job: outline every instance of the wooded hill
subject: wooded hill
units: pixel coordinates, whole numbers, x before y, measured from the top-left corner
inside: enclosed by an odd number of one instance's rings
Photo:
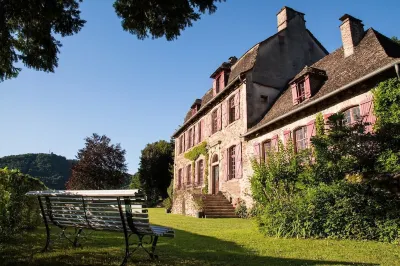
[[[65,189],[65,184],[71,175],[71,169],[74,164],[77,160],[69,160],[62,156],[57,155],[52,153],[48,154],[38,153],[40,154],[27,154],[15,155],[7,156],[0,158],[0,168],[8,167],[10,169],[19,169],[23,173],[39,179],[50,189]]]

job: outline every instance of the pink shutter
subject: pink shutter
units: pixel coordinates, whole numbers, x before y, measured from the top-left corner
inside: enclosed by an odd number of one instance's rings
[[[271,140],[271,144],[272,148],[274,151],[278,151],[278,135],[275,135]]]
[[[222,125],[221,110],[221,104],[217,109],[217,130],[221,130],[222,129]]]
[[[193,128],[194,132],[194,136],[193,141],[194,145],[193,146],[197,144],[198,142],[198,126],[194,125]]]
[[[333,113],[328,113],[323,115],[325,126],[324,125],[325,130],[329,130],[330,128],[328,124],[328,120],[329,118],[332,114]]]
[[[214,97],[217,93],[216,92],[216,79],[214,79],[213,82],[213,95]]]
[[[305,89],[304,87],[305,91],[305,98],[307,99],[311,97],[311,89],[309,76],[308,74],[305,78],[305,84],[304,82]]]
[[[220,77],[220,90],[223,90],[225,87],[225,75],[224,71],[222,71]]]
[[[200,130],[200,141],[201,143],[204,139],[205,135],[205,124],[204,122],[205,118],[200,121],[201,125]]]
[[[241,147],[241,143],[240,143],[236,146],[235,155],[235,166],[236,170],[235,174],[235,178],[241,178],[242,176],[242,158]]]
[[[224,153],[225,157],[224,155],[223,165],[224,163],[223,167],[224,171],[225,179],[227,182],[229,179],[229,149],[226,149]]]
[[[257,161],[260,162],[260,143],[254,143],[254,156]]]
[[[209,137],[211,134],[211,114],[207,116],[206,116],[205,120],[207,121],[205,121],[206,125],[206,134],[205,136]]]
[[[240,117],[240,91],[239,91],[235,94],[234,98],[235,106],[235,120],[238,120]]]
[[[298,104],[298,98],[297,94],[296,83],[292,83],[294,84],[291,84],[292,98],[293,103],[294,105]]]
[[[367,99],[363,100],[360,104],[360,114],[364,122],[370,123],[370,125],[366,126],[366,132],[368,133],[372,133],[373,129],[373,124],[376,122],[376,118],[374,114],[373,113],[373,101],[372,97],[368,97]]]
[[[227,110],[228,105],[227,101],[224,101],[222,104],[222,128],[224,128],[228,125],[228,121]]]
[[[311,137],[315,136],[316,135],[315,120],[313,120],[307,123],[307,141],[308,147],[311,147]]]
[[[289,130],[285,130],[284,133],[284,144],[287,145],[291,137],[291,131]]]

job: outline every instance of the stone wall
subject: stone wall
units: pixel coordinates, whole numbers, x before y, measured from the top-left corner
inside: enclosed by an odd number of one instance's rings
[[[195,217],[197,213],[197,210],[194,199],[195,194],[193,194],[193,191],[187,190],[189,191],[183,190],[182,190],[174,192],[173,206],[171,211],[175,214],[181,214],[183,215]]]

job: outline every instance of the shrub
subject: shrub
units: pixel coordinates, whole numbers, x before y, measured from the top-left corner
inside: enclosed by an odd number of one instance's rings
[[[168,210],[172,208],[172,202],[171,198],[167,197],[169,198],[167,198],[163,200],[163,204],[164,208],[166,208]]]
[[[33,197],[29,197],[25,195],[28,191],[35,190],[42,190],[46,188],[42,182],[37,179],[21,173],[17,170],[10,170],[6,169],[0,169],[0,213],[1,211],[0,220],[0,239],[5,240],[21,230],[35,228],[40,222],[40,213],[37,199]]]
[[[238,217],[243,218],[248,218],[248,212],[246,204],[243,200],[239,199],[239,200],[235,208],[235,213]]]

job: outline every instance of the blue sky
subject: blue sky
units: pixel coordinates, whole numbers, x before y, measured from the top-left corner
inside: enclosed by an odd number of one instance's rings
[[[346,13],[363,20],[366,29],[371,27],[388,36],[400,36],[400,31],[397,26],[400,7],[398,0],[377,1],[373,0],[335,1],[303,1],[231,0],[219,5],[218,11],[211,16],[207,15],[183,32],[178,40],[169,43],[163,39],[141,41],[123,30],[112,6],[112,0],[85,0],[81,7],[82,17],[88,22],[78,35],[62,39],[63,46],[59,58],[59,66],[54,73],[44,73],[24,68],[18,78],[0,83],[0,116],[1,120],[0,141],[0,156],[25,153],[52,152],[73,159],[78,150],[84,146],[84,138],[94,133],[105,134],[115,143],[120,143],[127,152],[126,157],[130,173],[136,172],[141,151],[146,144],[162,139],[169,140],[172,134],[182,123],[187,110],[196,98],[200,98],[213,85],[209,76],[221,63],[233,55],[239,57],[255,44],[276,33],[276,13],[285,5],[305,13],[306,25],[330,52],[341,46],[339,17]]]

